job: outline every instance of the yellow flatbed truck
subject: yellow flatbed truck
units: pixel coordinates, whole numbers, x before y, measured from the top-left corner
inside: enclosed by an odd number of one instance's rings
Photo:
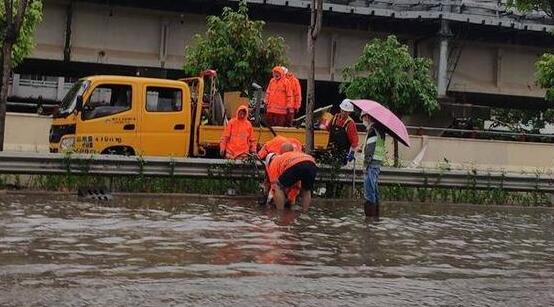
[[[58,110],[54,115],[49,135],[50,151],[55,152],[71,151],[81,153],[184,157],[191,156],[204,157],[210,148],[217,148],[225,126],[204,124],[203,115],[204,79],[199,77],[175,80],[121,76],[90,76],[82,79],[75,83],[64,98]],[[305,143],[305,130],[300,128],[273,127],[276,134],[297,139]],[[315,148],[320,150],[326,148],[329,134],[325,131],[315,130],[314,135]],[[255,127],[254,132],[260,146],[274,136],[269,128]]]

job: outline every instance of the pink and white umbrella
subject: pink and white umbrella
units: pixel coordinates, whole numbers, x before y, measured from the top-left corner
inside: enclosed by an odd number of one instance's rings
[[[402,143],[408,147],[410,147],[409,136],[406,127],[402,121],[393,113],[387,108],[377,102],[370,100],[352,100],[353,104],[372,117],[383,126],[387,129],[388,134]]]

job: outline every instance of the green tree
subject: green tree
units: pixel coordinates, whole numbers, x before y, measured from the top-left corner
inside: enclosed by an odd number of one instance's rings
[[[554,102],[554,54],[546,53],[541,56],[541,58],[537,61],[536,66],[537,71],[536,73],[537,83],[541,88],[545,89],[545,99],[549,102]]]
[[[233,90],[246,91],[254,81],[263,84],[267,83],[272,68],[276,65],[283,65],[287,63],[285,46],[283,37],[266,36],[262,35],[265,22],[249,20],[247,2],[242,0],[239,4],[238,11],[225,6],[221,16],[208,16],[207,21],[208,29],[204,35],[195,35],[191,44],[185,48],[185,58],[184,71],[190,75],[195,75],[206,69],[214,69],[219,73],[218,84],[222,90]]]
[[[34,46],[33,39],[33,34],[36,27],[42,18],[42,2],[38,0],[4,0],[0,2],[0,43],[2,48],[0,55],[1,68],[0,77],[0,150],[3,150],[6,109],[9,81],[13,67],[21,63],[23,59],[31,53]]]
[[[439,108],[437,100],[437,88],[431,76],[431,59],[417,58],[412,57],[407,46],[400,43],[395,36],[391,35],[384,39],[374,39],[365,46],[361,55],[353,65],[344,69],[343,73],[344,81],[340,87],[341,92],[351,99],[368,98],[378,101],[400,117],[418,112],[424,112],[430,115]],[[395,142],[395,162],[398,163],[398,153],[397,142]]]
[[[554,11],[554,0],[507,0],[508,7],[512,7],[517,9],[523,12],[527,12],[535,10],[545,12],[548,16],[553,17]]]

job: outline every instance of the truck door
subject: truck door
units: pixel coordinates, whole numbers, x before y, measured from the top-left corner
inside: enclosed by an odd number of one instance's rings
[[[135,85],[131,83],[103,81],[99,83],[93,84],[90,93],[84,102],[81,114],[77,121],[75,147],[78,152],[125,154],[135,154],[135,149],[138,144],[137,127],[138,121],[136,109],[138,109]]]
[[[141,146],[144,155],[175,156],[185,156],[189,153],[191,116],[190,113],[190,92],[186,86],[178,85],[173,86],[162,83],[148,83],[143,85],[142,91],[146,101],[142,107],[141,125],[140,136]]]

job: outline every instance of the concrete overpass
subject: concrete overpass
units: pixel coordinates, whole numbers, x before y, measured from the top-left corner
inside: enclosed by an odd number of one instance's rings
[[[394,33],[410,46],[414,55],[434,59],[434,76],[437,80],[440,94],[455,103],[497,106],[544,107],[543,92],[535,83],[534,64],[540,54],[548,50],[554,39],[548,32],[552,29],[552,20],[543,14],[537,13],[526,15],[511,11],[496,1],[476,1],[454,0],[447,1],[413,0],[392,1],[388,0],[370,1],[326,0],[323,32],[317,44],[316,78],[319,82],[318,104],[332,103],[339,99],[336,89],[341,79],[341,70],[355,61],[365,44],[372,38]],[[44,18],[36,33],[36,50],[16,71],[23,77],[30,75],[45,75],[69,77],[106,73],[169,77],[181,77],[184,49],[194,34],[204,32],[206,15],[219,14],[223,5],[236,5],[236,1],[212,0],[161,0],[157,1],[137,0],[100,0],[94,1],[44,0]],[[292,63],[291,69],[304,79],[308,69],[306,49],[306,39],[310,1],[290,0],[249,0],[252,18],[267,20],[267,33],[283,36],[289,48],[288,53]]]

